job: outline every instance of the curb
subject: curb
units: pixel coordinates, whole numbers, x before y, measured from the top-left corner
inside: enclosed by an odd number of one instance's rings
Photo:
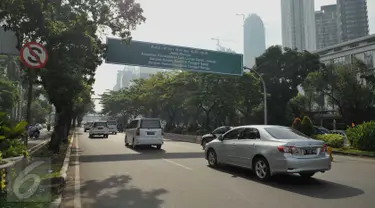
[[[67,176],[67,171],[69,166],[70,160],[71,151],[71,147],[76,138],[76,132],[74,132],[71,140],[69,143],[68,147],[63,164],[63,165],[60,171],[60,174],[65,184]],[[51,208],[58,208],[61,206],[62,200],[62,193],[63,192],[59,193],[57,198],[51,202],[50,207]]]
[[[332,153],[339,155],[353,156],[358,157],[362,157],[375,158],[375,155],[363,153],[350,153],[341,151],[337,151],[333,150]]]

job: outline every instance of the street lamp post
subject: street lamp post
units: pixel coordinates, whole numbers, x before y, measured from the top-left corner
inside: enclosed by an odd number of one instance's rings
[[[260,79],[262,83],[263,87],[263,91],[264,107],[264,125],[267,125],[267,95],[266,86],[265,82],[263,78],[259,73],[254,70],[251,69],[251,68],[244,66],[243,68],[246,70],[250,71],[256,74]]]

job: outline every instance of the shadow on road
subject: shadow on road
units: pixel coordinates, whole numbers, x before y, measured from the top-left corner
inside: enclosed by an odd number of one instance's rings
[[[87,137],[90,139],[107,139],[109,138],[105,138],[102,136],[92,136],[94,137],[89,138],[91,137]]]
[[[143,190],[127,184],[131,181],[131,177],[127,175],[118,175],[102,180],[89,180],[82,184],[80,189],[82,202],[84,206],[82,207],[101,208],[105,207],[108,208],[117,208],[121,207],[132,208],[161,208],[162,206],[163,200],[159,199],[158,197],[169,192],[165,189]],[[65,194],[71,197],[75,194]],[[71,200],[73,199],[66,198],[66,200]]]
[[[326,199],[336,199],[352,197],[364,194],[364,191],[356,188],[332,182],[320,179],[314,178],[309,179],[305,179],[297,175],[277,175],[272,177],[270,181],[263,183],[273,187],[299,194],[315,198]],[[233,177],[239,177],[261,183],[256,177],[253,172],[249,170],[235,167],[227,166],[222,166],[216,169],[229,174]]]
[[[142,154],[164,154],[166,151],[163,149],[158,149],[154,146],[142,146],[135,148],[135,149],[129,146],[126,148],[131,148],[131,150],[135,151]]]
[[[147,148],[145,149],[137,149],[138,154],[120,154],[98,155],[83,155],[79,156],[79,161],[82,162],[102,162],[121,161],[144,160],[152,160],[159,159],[164,158],[162,159],[191,158],[204,158],[204,153],[202,152],[167,152],[164,150],[160,150]]]

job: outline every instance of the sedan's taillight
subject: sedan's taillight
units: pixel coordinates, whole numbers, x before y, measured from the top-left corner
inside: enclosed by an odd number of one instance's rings
[[[280,152],[293,154],[297,153],[297,148],[294,146],[279,146],[277,147]]]
[[[328,145],[326,144],[324,144],[322,148],[322,152],[327,152],[328,150]]]

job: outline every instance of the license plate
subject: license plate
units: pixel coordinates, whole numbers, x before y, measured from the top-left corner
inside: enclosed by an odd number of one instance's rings
[[[147,132],[147,135],[155,135],[155,132]]]
[[[97,129],[101,130],[104,129],[100,127]]]
[[[310,149],[303,149],[302,152],[303,150],[303,155],[313,155],[317,154],[317,150],[314,148]]]

